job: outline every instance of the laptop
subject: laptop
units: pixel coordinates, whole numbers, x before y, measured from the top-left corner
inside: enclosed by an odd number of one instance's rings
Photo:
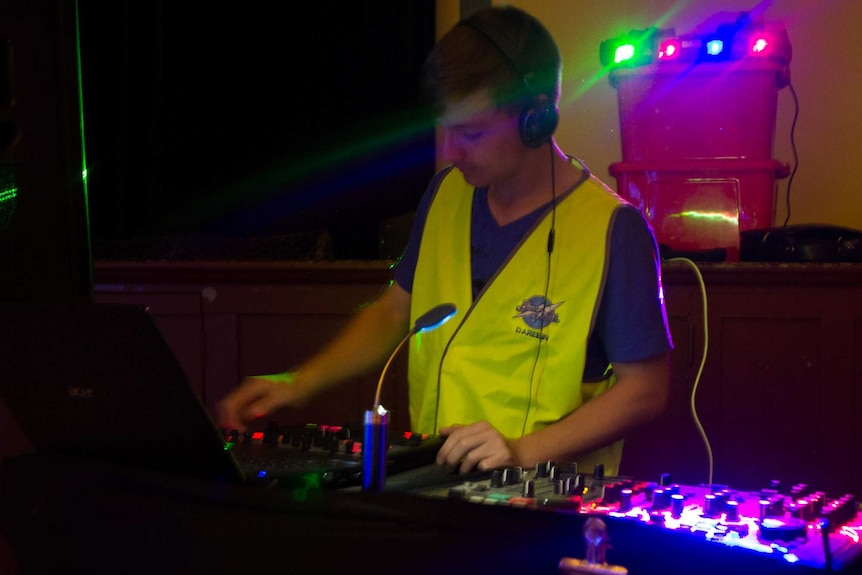
[[[183,370],[143,307],[115,304],[5,304],[0,304],[0,398],[37,451],[90,458],[124,466],[186,476],[224,484],[258,484],[273,487],[313,486],[343,488],[362,484],[362,457],[351,450],[352,441],[338,439],[340,448],[314,446],[302,440],[299,444],[287,442],[288,433],[276,441],[259,434],[227,435],[219,429],[186,379]],[[432,463],[438,444],[432,437],[425,441],[404,441],[392,446],[386,475]]]

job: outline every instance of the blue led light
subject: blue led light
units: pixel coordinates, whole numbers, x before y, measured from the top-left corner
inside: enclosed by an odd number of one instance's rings
[[[724,49],[724,42],[719,39],[715,39],[707,42],[706,47],[707,53],[711,56],[716,56],[722,53]]]

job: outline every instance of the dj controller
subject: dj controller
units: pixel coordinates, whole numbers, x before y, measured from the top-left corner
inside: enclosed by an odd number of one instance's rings
[[[622,477],[605,477],[601,465],[589,473],[581,473],[576,464],[557,466],[550,462],[537,465],[535,469],[509,468],[495,470],[485,478],[474,478],[445,485],[427,485],[414,491],[425,496],[459,500],[479,505],[504,506],[532,509],[538,512],[584,516],[585,557],[566,557],[560,561],[560,573],[624,573],[626,569],[607,560],[605,550],[615,528],[630,537],[645,533],[636,529],[665,534],[656,540],[679,548],[695,541],[726,549],[742,550],[760,558],[767,557],[774,560],[776,570],[786,566],[787,572],[862,573],[862,518],[857,497],[848,494],[833,498],[804,484],[785,485],[776,480],[759,490],[738,490],[725,485],[684,485],[673,482],[670,474],[664,474],[654,482]],[[627,545],[624,537],[614,544],[618,549]],[[412,472],[408,472],[397,484],[404,485]],[[417,483],[422,484],[421,472],[416,472]]]
[[[730,553],[744,563],[749,556],[759,565],[775,566],[775,573],[862,573],[862,518],[857,497],[851,494],[829,495],[807,484],[786,484],[777,480],[758,489],[739,489],[726,485],[689,485],[674,482],[670,473],[651,481],[605,475],[601,464],[588,472],[573,462],[562,466],[548,461],[530,469],[511,467],[480,473],[454,474],[432,462],[441,438],[412,435],[390,438],[389,472],[384,491],[406,493],[428,499],[462,503],[469,506],[518,508],[519,513],[530,512],[533,520],[549,514],[576,519],[583,532],[584,554],[579,557],[562,557],[559,566],[560,573],[626,573],[625,566],[614,564],[614,557],[625,557],[625,548],[633,539],[642,542],[637,553],[643,557],[645,541],[655,541],[655,546],[673,548],[678,555],[687,544],[714,552]],[[271,446],[282,452],[309,455],[323,451],[338,459],[359,462],[360,443],[342,428],[323,428],[314,425],[278,434]],[[320,483],[325,488],[356,491],[361,468],[328,476],[340,478]],[[264,435],[256,434],[246,443],[267,445]],[[608,540],[614,540],[613,552],[607,554]],[[756,572],[773,572],[764,568]],[[705,572],[694,568],[691,573]]]
[[[35,453],[5,458],[0,469],[0,527],[15,549],[24,573],[118,573],[183,573],[206,575],[258,572],[326,573],[373,572],[378,575],[437,575],[441,573],[517,573],[521,575],[742,575],[781,575],[862,574],[862,518],[856,496],[827,494],[810,485],[775,481],[755,489],[679,483],[668,473],[650,480],[606,475],[601,465],[589,470],[575,464],[542,463],[532,468],[511,467],[480,473],[456,474],[433,462],[439,438],[411,435],[391,439],[384,489],[370,492],[361,485],[361,440],[338,427],[305,426],[229,437],[234,444],[229,453],[266,456],[261,482],[226,484],[87,458]],[[51,541],[52,553],[45,553],[45,541]],[[296,460],[281,472],[279,465]],[[313,476],[321,481],[298,482]]]

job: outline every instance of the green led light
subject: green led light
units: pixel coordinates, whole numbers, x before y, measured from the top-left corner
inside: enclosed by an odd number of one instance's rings
[[[9,201],[14,200],[17,196],[17,192],[18,192],[17,188],[13,188],[6,190],[0,190],[0,203]]]
[[[603,66],[618,67],[631,67],[645,65],[655,61],[659,32],[657,28],[653,27],[642,30],[632,30],[622,35],[605,40],[600,44],[599,53],[600,61]],[[664,30],[663,34],[668,33]]]
[[[630,44],[624,44],[616,48],[614,56],[614,63],[617,64],[630,60],[634,57],[635,53],[635,45],[628,43]]]
[[[729,224],[738,225],[739,220],[737,215],[730,215],[718,212],[704,212],[693,210],[688,211],[684,211],[668,217],[685,218],[699,220],[724,222]]]

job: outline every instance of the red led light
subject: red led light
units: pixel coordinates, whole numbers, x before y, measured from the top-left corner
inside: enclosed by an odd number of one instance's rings
[[[660,45],[657,56],[659,60],[670,60],[678,57],[681,49],[681,44],[679,39],[671,39],[663,41]]]
[[[759,37],[754,39],[752,43],[751,51],[756,54],[762,53],[766,51],[769,45],[768,39],[764,37]]]

